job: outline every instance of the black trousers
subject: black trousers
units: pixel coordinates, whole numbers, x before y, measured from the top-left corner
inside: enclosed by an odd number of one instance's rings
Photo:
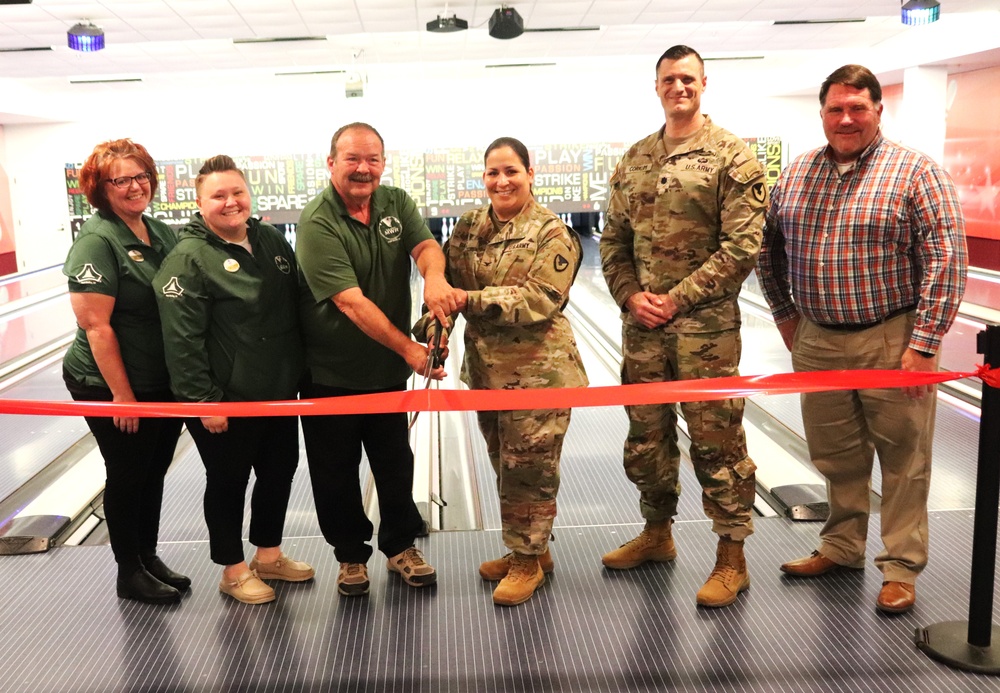
[[[204,513],[209,532],[211,560],[218,565],[235,565],[245,560],[242,532],[246,501],[246,491],[252,469],[257,477],[251,496],[249,541],[257,547],[275,547],[281,544],[291,486],[298,463],[298,418],[293,416],[271,417],[229,418],[227,431],[223,433],[209,433],[197,418],[185,420],[189,431],[196,444],[206,470],[206,486],[204,498]]]
[[[359,472],[363,446],[368,458],[378,495],[380,517],[379,550],[387,556],[393,556],[410,547],[423,529],[423,520],[413,500],[413,455],[409,445],[406,415],[401,413],[327,416],[302,416],[302,424],[318,520],[326,541],[333,546],[338,562],[366,563],[374,551],[369,543],[373,535],[373,525],[364,512]],[[405,390],[405,384],[383,390],[361,391],[306,383],[302,390],[302,398],[316,398],[400,391]]]
[[[179,418],[142,418],[135,433],[124,433],[115,426],[112,417],[84,417],[97,442],[105,463],[107,477],[103,503],[111,546],[121,574],[128,575],[143,565],[140,558],[156,555],[165,474],[171,464],[182,424]],[[113,401],[110,389],[82,385],[67,379],[67,388],[75,401]],[[134,393],[138,401],[171,402],[175,399],[169,391]]]

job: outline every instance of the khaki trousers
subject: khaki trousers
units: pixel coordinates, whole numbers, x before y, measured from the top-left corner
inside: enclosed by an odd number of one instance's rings
[[[928,498],[936,401],[936,391],[917,400],[909,399],[901,389],[869,389],[802,394],[801,405],[810,456],[818,471],[826,477],[831,515],[821,531],[820,553],[839,564],[852,567],[863,567],[870,509],[869,498],[873,460],[877,452],[882,475],[881,535],[884,547],[874,561],[887,580],[913,583],[928,561]],[[858,369],[898,369],[912,330],[914,312],[909,313],[860,332],[831,331],[803,318],[796,333],[792,355],[794,371]]]

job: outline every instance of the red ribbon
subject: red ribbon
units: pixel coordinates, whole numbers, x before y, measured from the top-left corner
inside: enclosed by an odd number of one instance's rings
[[[976,372],[914,372],[895,370],[824,371],[733,377],[600,387],[504,390],[461,390],[427,389],[319,399],[263,402],[175,403],[129,403],[17,400],[0,398],[0,414],[80,416],[196,417],[211,416],[249,417],[256,416],[356,414],[413,412],[521,410],[649,404],[715,400],[760,395],[931,385],[969,377],[978,377],[991,387],[1000,387],[1000,369],[979,366]]]

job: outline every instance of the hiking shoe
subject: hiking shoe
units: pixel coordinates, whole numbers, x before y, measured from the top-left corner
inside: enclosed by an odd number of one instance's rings
[[[677,554],[671,531],[673,520],[669,520],[655,522],[647,521],[645,527],[639,535],[616,549],[602,556],[602,564],[610,569],[624,570],[636,567],[648,561],[661,562],[667,562],[676,558]]]
[[[697,593],[696,599],[698,606],[713,607],[726,606],[735,602],[739,593],[749,588],[750,580],[744,555],[744,543],[720,536],[717,551],[717,562],[707,581]]]
[[[337,589],[340,594],[346,596],[360,596],[368,593],[370,585],[366,565],[361,563],[340,563],[340,566],[337,579]]]
[[[493,600],[496,605],[511,606],[523,603],[532,597],[534,593],[545,581],[545,574],[540,565],[539,557],[533,555],[511,554],[508,573],[501,581],[493,593]]]
[[[250,570],[255,570],[259,578],[297,582],[313,579],[315,573],[314,569],[307,563],[294,560],[282,553],[276,561],[265,563],[259,562],[255,555],[249,564]]]
[[[512,553],[509,553],[500,558],[483,562],[479,568],[479,573],[484,580],[491,581],[497,581],[501,580],[508,574]],[[549,574],[553,572],[554,568],[554,564],[548,547],[545,552],[538,556],[539,564],[542,570],[545,574]]]
[[[390,572],[398,573],[407,584],[416,587],[421,587],[436,583],[436,573],[433,567],[426,562],[420,550],[412,546],[387,560],[387,567]]]

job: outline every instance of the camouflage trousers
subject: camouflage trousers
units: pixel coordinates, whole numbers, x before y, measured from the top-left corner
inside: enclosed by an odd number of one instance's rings
[[[713,532],[741,541],[753,532],[751,510],[755,494],[755,465],[748,455],[742,422],[744,403],[742,398],[680,404],[691,440],[690,455],[696,475],[702,488],[702,502],[705,513],[713,522]],[[676,334],[624,324],[622,384],[688,380],[738,375],[741,341],[739,329],[700,334]],[[677,443],[677,416],[675,404],[626,406],[629,419],[629,431],[624,447],[624,466],[626,475],[640,491],[640,510],[644,519],[652,521],[666,520],[676,514],[680,492],[679,471],[680,455]]]
[[[556,497],[560,481],[559,464],[563,440],[570,421],[571,409],[478,412],[478,421],[486,442],[490,460],[497,478],[503,540],[506,547],[515,553],[539,555],[545,552],[556,514]]]

